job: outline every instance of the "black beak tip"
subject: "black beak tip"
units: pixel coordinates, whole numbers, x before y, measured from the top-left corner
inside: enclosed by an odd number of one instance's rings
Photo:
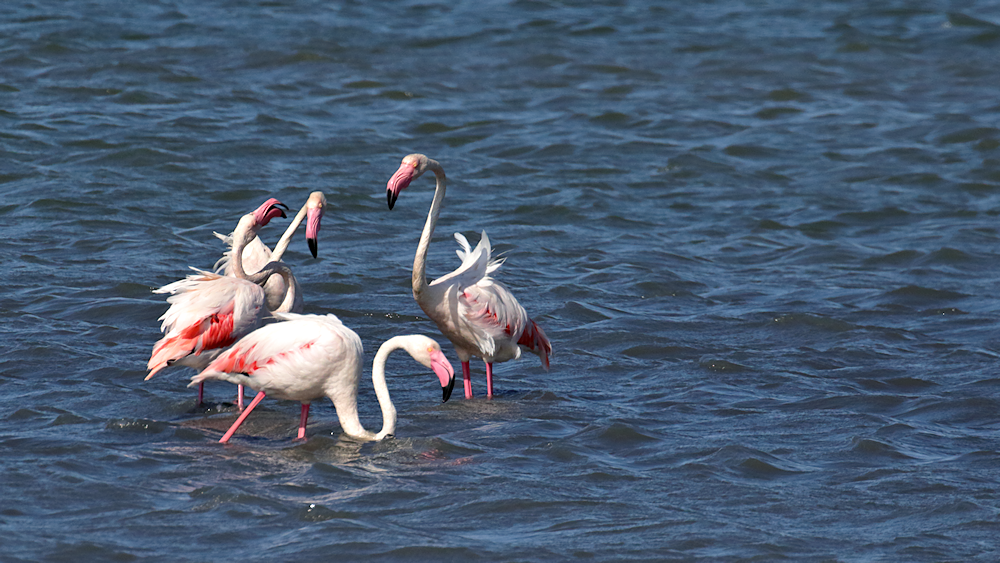
[[[395,202],[397,198],[395,194],[390,190],[387,190],[387,200],[389,209],[392,210],[394,206]]]
[[[317,258],[317,254],[318,244],[316,238],[308,238],[307,240],[308,246],[313,258]]]
[[[284,211],[288,209],[287,205],[279,202],[271,205],[271,209],[275,209],[279,211],[281,218],[287,218],[287,217]]]
[[[454,377],[451,377],[448,385],[442,388],[443,396],[443,402],[447,402],[451,396],[454,386],[454,381],[455,383]]]

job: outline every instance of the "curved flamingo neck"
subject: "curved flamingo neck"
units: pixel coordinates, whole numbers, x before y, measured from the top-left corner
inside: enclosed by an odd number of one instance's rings
[[[443,169],[437,161],[428,158],[428,167],[436,176],[436,185],[434,197],[419,241],[414,261],[412,276],[412,288],[414,297],[419,303],[421,295],[428,289],[428,283],[426,279],[426,259],[431,239],[439,216],[446,190],[446,178]]]
[[[282,236],[276,244],[270,258],[273,261],[279,261],[288,247],[295,232],[306,216],[308,211],[308,200],[295,216]]]
[[[376,436],[375,440],[380,440],[394,433],[397,420],[397,412],[391,400],[385,377],[385,366],[389,355],[394,351],[404,347],[405,337],[398,336],[390,339],[381,345],[375,357],[373,364],[372,376],[373,386],[381,408],[383,417],[383,424],[382,429]]]
[[[235,277],[242,279],[249,279],[243,265],[243,250],[256,236],[256,229],[251,228],[252,222],[245,219],[250,216],[244,216],[238,224],[232,235],[233,245],[230,254],[231,258],[232,272]]]
[[[257,273],[248,275],[244,278],[263,287],[271,275],[279,275],[283,278],[286,288],[286,293],[280,305],[273,312],[283,313],[291,311],[296,299],[296,286],[291,269],[285,263],[272,260],[272,261],[264,265]]]

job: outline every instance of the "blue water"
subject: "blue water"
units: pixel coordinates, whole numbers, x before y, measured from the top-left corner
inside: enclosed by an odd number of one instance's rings
[[[0,302],[0,561],[364,560],[369,561],[997,561],[1000,505],[1000,339],[995,281],[1000,275],[1000,67],[1000,7],[990,2],[554,2],[178,2],[17,3],[0,7],[0,256],[5,264]],[[472,363],[476,399],[442,402],[434,376],[405,357],[391,358],[389,384],[400,417],[394,440],[361,444],[342,435],[330,402],[315,402],[306,443],[294,441],[298,404],[266,399],[227,447],[216,442],[236,416],[230,384],[207,385],[208,408],[199,409],[186,383],[193,371],[177,368],[144,383],[145,368],[166,304],[150,290],[214,263],[224,249],[214,237],[271,195],[297,209],[314,189],[330,199],[315,260],[299,238],[285,257],[303,286],[307,313],[335,313],[362,337],[369,361],[380,343],[396,334],[422,333],[437,338],[457,368],[455,353],[409,295],[410,266],[434,185],[421,177],[387,210],[384,183],[412,151],[438,159],[449,175],[449,191],[428,260],[432,277],[457,267],[453,231],[477,241],[482,229],[508,258],[498,274],[547,333],[556,351],[547,373],[534,356],[496,366],[497,398],[485,400],[483,365]],[[378,429],[382,420],[366,370],[359,399],[363,424]],[[285,222],[263,232],[273,245]]]

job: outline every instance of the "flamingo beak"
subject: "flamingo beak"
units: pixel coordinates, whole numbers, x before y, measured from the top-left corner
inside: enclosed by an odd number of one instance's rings
[[[270,198],[259,207],[254,213],[255,222],[260,226],[266,226],[271,219],[277,217],[286,218],[285,210],[289,209],[286,205],[274,198]]]
[[[443,402],[447,402],[452,394],[455,380],[453,367],[441,351],[434,351],[430,356],[432,369],[439,378],[442,387],[443,397]]]
[[[317,256],[318,243],[317,238],[323,212],[323,207],[310,208],[307,212],[306,237],[309,249],[315,259]]]
[[[400,167],[393,175],[387,183],[387,198],[389,210],[392,210],[397,199],[401,191],[407,187],[416,175],[416,168],[410,163],[404,162]]]

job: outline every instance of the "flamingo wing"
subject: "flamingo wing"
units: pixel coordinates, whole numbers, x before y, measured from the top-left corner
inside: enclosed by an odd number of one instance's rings
[[[495,355],[498,344],[506,341],[519,339],[529,318],[527,314],[507,288],[499,282],[485,277],[477,283],[459,289],[458,304],[459,315],[475,336],[481,350],[488,355]]]
[[[353,381],[346,382],[356,390],[363,350],[360,338],[334,315],[305,315],[276,313],[275,317],[282,321],[264,326],[245,336],[211,362],[201,373],[193,377],[191,386],[209,379],[216,379],[249,386],[270,396],[307,402],[325,395],[323,387],[330,373],[340,373],[342,367]]]
[[[485,278],[501,266],[505,262],[505,257],[495,260],[491,259],[491,246],[487,234],[483,231],[480,241],[474,250],[472,249],[465,236],[460,233],[455,233],[454,237],[461,247],[456,252],[462,263],[456,270],[431,282],[430,286],[456,284],[460,287],[474,285]]]
[[[196,270],[196,274],[158,289],[156,293],[172,293],[166,301],[172,305],[160,318],[163,322],[160,329],[166,335],[155,344],[148,365],[149,373],[146,380],[172,363],[188,356],[197,356],[207,351],[226,347],[261,324],[264,291],[255,284],[240,279],[221,276],[217,274]]]
[[[431,285],[451,283],[459,293],[457,299],[459,322],[485,355],[492,357],[504,343],[515,344],[539,355],[545,368],[549,368],[549,357],[552,352],[551,345],[544,332],[529,316],[506,286],[489,276],[504,263],[505,258],[493,259],[489,238],[484,231],[478,245],[473,249],[464,236],[456,232],[455,237],[461,248],[456,251],[462,262],[461,266],[453,272],[434,281]]]

